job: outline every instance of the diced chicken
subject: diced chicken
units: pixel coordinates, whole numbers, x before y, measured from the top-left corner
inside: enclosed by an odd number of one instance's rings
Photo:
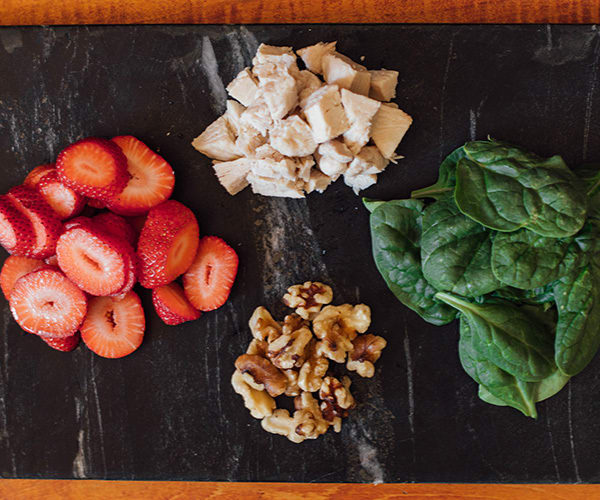
[[[250,125],[242,123],[238,131],[238,136],[236,140],[236,147],[240,154],[247,157],[254,157],[258,148],[267,142],[267,137],[259,132],[259,131]]]
[[[268,159],[272,159],[276,161],[280,161],[285,158],[282,154],[275,150],[269,143],[265,143],[256,149],[255,154],[255,158]]]
[[[296,181],[296,163],[292,158],[285,158],[278,160],[271,158],[258,158],[253,160],[251,171],[256,176],[274,179],[282,179],[292,181]]]
[[[241,118],[242,113],[244,112],[246,108],[238,102],[233,100],[228,100],[226,106],[226,111],[224,115],[227,121],[230,128],[234,133],[237,138],[240,132],[240,128],[242,127]]]
[[[397,109],[399,108],[398,104],[393,102],[381,102],[381,105],[384,106],[391,107]]]
[[[323,82],[314,74],[310,71],[306,70],[301,70],[296,78],[299,104],[302,108],[310,96],[314,92],[323,86]]]
[[[298,179],[306,182],[310,179],[311,173],[314,169],[312,167],[316,164],[312,155],[308,155],[297,159],[297,171],[296,175]]]
[[[278,122],[270,131],[270,142],[271,146],[282,154],[288,156],[304,156],[311,155],[317,147],[317,144],[313,137],[312,131],[308,124],[297,115],[292,115],[287,118]]]
[[[266,63],[271,63],[288,69],[290,74],[294,75],[298,73],[297,59],[291,47],[265,45],[267,44],[261,44],[258,49],[256,54],[252,61],[253,65],[256,66]]]
[[[252,163],[252,160],[245,158],[240,158],[236,160],[224,162],[213,162],[213,168],[221,184],[227,191],[230,195],[234,195],[243,190],[248,185],[247,176],[250,171]]]
[[[267,105],[273,120],[282,120],[290,111],[296,107],[298,100],[298,93],[296,85],[296,80],[284,69],[283,69],[260,81],[260,89],[262,97]]]
[[[315,158],[317,162],[320,171],[327,175],[334,183],[348,168],[350,163],[344,162],[340,162],[330,157],[326,156],[322,156],[318,154],[315,154]]]
[[[383,70],[376,70],[368,72],[371,74],[370,88],[368,93],[369,97],[382,101],[389,101],[396,96],[396,88],[398,80],[398,71]]]
[[[210,158],[222,161],[228,161],[237,159],[241,156],[235,145],[235,137],[232,130],[231,130],[225,117],[221,116],[206,128],[203,133],[194,139],[192,143],[193,147]]]
[[[373,99],[357,94],[346,89],[341,89],[341,100],[350,124],[350,128],[343,134],[345,143],[353,154],[357,154],[367,143],[370,137],[371,123],[373,118],[380,108],[380,103]]]
[[[369,91],[371,76],[365,67],[356,63],[349,58],[334,51],[333,53],[325,54],[322,59],[324,80],[329,84],[335,84],[342,88],[345,88],[361,95],[367,95]]]
[[[257,96],[258,84],[252,75],[250,68],[246,68],[238,74],[234,80],[232,80],[226,88],[230,96],[237,100],[243,105],[247,107],[253,104],[254,101]]]
[[[313,132],[314,137],[317,143],[321,143],[326,142],[344,133],[350,126],[344,110],[341,103],[341,99],[339,89],[336,85],[326,85],[314,92],[307,101],[304,108],[304,112],[307,120]]]
[[[395,151],[407,131],[412,123],[412,118],[402,110],[387,106],[381,106],[373,119],[371,130],[371,137],[383,156],[389,159],[395,158]]]
[[[359,192],[369,187],[377,182],[377,174],[362,174],[356,176],[344,175],[344,180],[345,184],[352,188],[357,196]]]
[[[323,70],[322,61],[325,54],[335,52],[337,41],[327,43],[321,42],[314,45],[303,48],[298,50],[297,53],[302,59],[308,70],[317,74],[322,74]]]
[[[318,170],[313,169],[310,175],[310,177],[306,183],[305,189],[307,193],[312,193],[310,192],[316,191],[320,193],[323,193],[331,183],[332,179],[323,173]]]
[[[365,146],[350,164],[348,169],[345,174],[352,177],[365,174],[377,174],[383,171],[389,163],[389,160],[383,157],[379,150],[376,146]]]
[[[354,157],[353,155],[346,145],[341,141],[337,139],[334,139],[327,142],[320,144],[318,150],[319,154],[321,155],[342,163],[347,163],[352,161]]]
[[[252,105],[247,108],[241,115],[240,122],[245,125],[250,126],[260,132],[261,134],[266,136],[268,131],[273,125],[273,120],[269,108],[264,100],[263,96],[258,96]]]
[[[280,179],[266,178],[256,174],[251,171],[248,175],[247,179],[251,186],[253,193],[268,196],[295,198],[304,198],[303,183],[294,182]]]

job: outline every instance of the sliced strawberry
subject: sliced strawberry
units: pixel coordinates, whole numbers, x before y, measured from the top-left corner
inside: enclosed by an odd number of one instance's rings
[[[57,171],[53,170],[44,176],[39,182],[37,188],[47,202],[62,220],[76,216],[82,211],[85,205],[86,199],[69,187],[63,184],[58,178]]]
[[[55,171],[55,164],[45,164],[36,167],[28,173],[22,184],[31,187],[36,187],[43,177],[49,173]]]
[[[116,237],[124,240],[133,246],[136,244],[136,235],[132,226],[121,216],[108,212],[104,212],[95,216],[91,219],[93,224],[100,229],[111,234]]]
[[[6,299],[9,300],[11,291],[14,285],[19,278],[31,272],[47,265],[44,261],[31,258],[11,255],[6,259],[0,272],[0,286]]]
[[[224,241],[214,235],[201,238],[195,260],[183,277],[184,290],[187,297],[193,306],[202,311],[210,311],[218,308],[224,304],[227,300],[236,277],[239,261],[236,252]]]
[[[199,230],[196,218],[191,210],[179,202],[173,200],[169,200],[150,210],[139,238],[137,251],[140,259],[140,284],[147,288],[155,288],[169,283],[187,270],[194,259],[198,245]]]
[[[159,155],[154,152],[138,139],[132,136],[120,136],[111,139],[120,147],[127,158],[127,168],[130,178],[123,191],[109,202],[108,208],[116,213],[123,215],[140,215],[145,213],[151,208],[158,205],[168,199],[172,195],[175,179],[171,166]]]
[[[109,295],[120,292],[128,279],[133,250],[125,241],[120,241],[104,232],[98,231],[86,224],[80,224],[72,227],[64,232],[60,237],[56,246],[56,253],[60,267],[69,278],[83,290],[93,295],[100,296]]]
[[[15,206],[22,214],[28,218],[32,225],[35,235],[35,244],[28,250],[24,252],[24,255],[35,258],[43,259],[55,253],[56,242],[63,228],[60,220],[54,211],[38,191],[33,188],[21,185],[10,189],[7,196],[12,200]]]
[[[60,180],[83,196],[106,201],[120,193],[127,183],[129,177],[127,173],[127,159],[120,149],[114,142],[99,138],[87,138],[70,145],[59,154],[56,163],[56,167]]]
[[[0,243],[10,254],[23,256],[30,255],[32,248],[35,246],[36,238],[33,226],[31,222],[17,207],[11,198],[5,195],[0,195]]]
[[[74,334],[80,325],[86,313],[87,303],[85,294],[58,269],[41,268],[25,275],[18,279],[10,294],[10,308],[14,318],[23,329],[31,333],[53,337],[68,337]]]
[[[187,299],[181,286],[175,282],[153,289],[152,294],[153,305],[159,317],[168,325],[176,325],[197,319],[201,316],[201,312],[194,308]]]
[[[137,256],[134,252],[128,253],[127,254],[127,259],[128,271],[126,279],[122,288],[113,294],[110,295],[119,298],[123,297],[132,290],[133,286],[137,283],[138,279],[139,271],[139,260]]]
[[[39,337],[50,347],[59,351],[65,352],[69,352],[75,349],[78,345],[80,341],[81,336],[78,330],[76,333],[70,336],[61,338],[49,337],[44,336],[40,335]]]
[[[106,208],[106,202],[92,198],[88,198],[87,201],[87,205],[90,207],[98,209],[102,209]]]
[[[118,358],[126,356],[136,350],[142,343],[145,327],[145,318],[140,298],[133,292],[129,292],[126,296],[120,299],[112,297],[96,297],[91,299],[86,317],[80,329],[83,340],[87,347],[99,356],[110,358]]]
[[[90,217],[83,216],[79,216],[64,222],[63,226],[65,231],[74,227],[77,226],[92,227],[92,222]]]

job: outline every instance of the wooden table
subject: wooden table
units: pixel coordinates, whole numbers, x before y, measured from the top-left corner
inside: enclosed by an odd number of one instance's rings
[[[203,23],[517,23],[600,23],[600,0],[338,0],[334,2],[323,0],[171,0],[61,0],[1,0],[0,5],[0,25]],[[0,498],[13,500],[42,498],[63,500],[86,498],[90,500],[105,498],[117,499],[232,498],[334,498],[339,499],[386,498],[463,498],[491,500],[510,497],[526,500],[554,498],[574,500],[600,498],[600,487],[588,485],[489,485],[439,484],[387,484],[381,485],[337,484],[226,483],[86,481],[23,480],[1,480],[0,485]]]

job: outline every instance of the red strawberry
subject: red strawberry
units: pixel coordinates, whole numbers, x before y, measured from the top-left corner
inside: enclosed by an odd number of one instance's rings
[[[32,225],[35,235],[35,244],[22,254],[30,257],[42,259],[54,254],[57,240],[63,228],[61,222],[54,211],[44,199],[40,193],[33,188],[25,186],[17,186],[10,189],[7,196],[12,200],[15,206],[22,214],[28,218]]]
[[[62,220],[76,216],[82,211],[85,205],[86,199],[69,187],[63,184],[58,178],[57,171],[53,170],[44,176],[38,183],[37,188],[47,202],[54,210]]]
[[[178,202],[171,199],[150,210],[139,238],[137,251],[140,259],[140,284],[147,288],[155,288],[169,283],[187,270],[195,257],[198,244],[199,230],[196,218],[191,210]]]
[[[23,185],[31,187],[36,187],[43,177],[49,173],[55,171],[55,164],[45,164],[36,167],[32,170],[29,173],[23,181]]]
[[[99,296],[110,295],[121,291],[127,281],[133,250],[126,242],[120,241],[104,232],[94,230],[90,225],[80,224],[70,228],[61,235],[56,246],[56,253],[60,267],[69,278],[83,290],[93,295]]]
[[[42,268],[25,275],[18,279],[10,294],[10,309],[17,323],[27,332],[54,337],[68,337],[74,334],[80,325],[86,313],[87,303],[85,294],[58,269]]]
[[[118,358],[126,356],[136,350],[142,343],[145,327],[145,318],[140,298],[133,292],[129,292],[126,296],[120,299],[112,297],[96,297],[91,299],[86,317],[80,329],[82,338],[87,347],[98,355],[107,358]]]
[[[72,336],[60,338],[51,337],[39,336],[48,346],[59,351],[65,352],[69,352],[75,349],[78,345],[80,341],[80,334],[77,330]]]
[[[102,209],[106,208],[106,202],[92,198],[88,198],[87,201],[87,205],[90,207],[98,209]]]
[[[60,180],[65,184],[84,196],[106,201],[115,196],[123,190],[128,181],[127,166],[127,159],[121,150],[114,142],[98,138],[87,138],[70,145],[59,154],[56,163],[56,167]]]
[[[127,168],[130,178],[124,190],[108,203],[108,209],[122,215],[138,215],[146,213],[149,209],[160,204],[170,197],[173,190],[175,179],[171,166],[159,155],[154,152],[138,139],[132,136],[121,136],[111,139],[120,147],[127,158]]]
[[[33,226],[31,222],[16,206],[10,197],[4,195],[0,195],[0,244],[10,253],[14,255],[29,255],[32,249],[35,245],[36,238]]]
[[[33,271],[42,267],[46,267],[47,265],[44,261],[25,257],[16,256],[12,255],[6,259],[0,272],[0,286],[6,299],[9,300],[11,291],[14,285],[19,278]]]
[[[175,282],[153,289],[152,294],[153,305],[159,317],[168,325],[177,325],[187,321],[198,319],[201,315],[201,312],[194,308],[187,299],[181,286]]]
[[[121,216],[108,212],[103,212],[93,217],[91,220],[94,225],[100,229],[118,238],[126,241],[133,246],[136,244],[136,235],[134,230],[130,224]]]
[[[227,301],[237,273],[238,265],[238,257],[236,253],[225,241],[215,236],[209,236],[201,238],[195,260],[183,277],[184,290],[187,297],[193,306],[202,311],[209,311],[219,308]]]
[[[91,227],[92,225],[91,218],[89,217],[83,216],[79,216],[64,222],[63,226],[65,231],[72,228],[76,226],[80,226]]]

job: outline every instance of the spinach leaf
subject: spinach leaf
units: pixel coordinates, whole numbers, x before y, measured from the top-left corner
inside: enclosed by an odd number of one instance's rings
[[[371,214],[370,221],[373,256],[377,267],[389,288],[402,303],[419,314],[425,320],[436,325],[441,325],[451,322],[456,316],[456,311],[451,307],[435,299],[436,289],[424,278],[421,266],[420,245],[423,203],[419,200],[397,200],[378,205]]]
[[[379,206],[388,202],[385,201],[373,200],[374,199],[363,198],[363,203],[369,212],[371,213]]]
[[[532,313],[509,302],[504,302],[497,299],[491,303],[478,304],[469,302],[457,296],[444,292],[438,292],[435,297],[458,309],[469,324],[472,331],[473,342],[479,352],[498,367],[523,381],[535,382],[549,376],[555,369],[552,331]]]
[[[567,375],[575,375],[585,368],[596,354],[600,345],[600,299],[598,261],[597,256],[594,261],[567,276],[561,278],[554,288],[554,294],[558,312],[558,320],[555,341],[555,361],[560,370]]]
[[[447,194],[426,208],[423,215],[423,230],[421,240],[421,254],[423,273],[428,282],[439,290],[446,291],[469,297],[474,297],[486,294],[500,287],[500,283],[493,274],[490,263],[492,244],[491,239],[492,233],[476,222],[462,214],[458,209],[451,195]]]
[[[561,276],[569,273],[580,265],[585,256],[574,238],[550,238],[542,236],[526,229],[522,229],[509,233],[498,233],[494,239],[491,254],[491,267],[496,278],[509,286],[525,290],[541,287],[556,280]]]
[[[499,289],[493,292],[492,296],[497,297],[515,302],[533,304],[554,304],[554,296],[553,292],[554,282],[544,286],[528,290],[519,289],[508,286]]]
[[[453,191],[455,184],[455,175],[457,163],[461,158],[465,157],[464,146],[462,146],[456,149],[445,158],[440,165],[438,175],[438,179],[435,184],[427,187],[416,190],[411,193],[411,198],[431,198],[438,199],[445,194]]]
[[[517,148],[494,141],[478,141],[465,144],[466,157],[459,160],[456,172],[455,198],[460,211],[487,227],[500,231],[510,232],[525,227],[543,236],[556,237],[568,237],[579,231],[585,222],[587,203],[582,184],[569,169],[560,156],[543,159]]]
[[[461,315],[460,324],[459,357],[464,370],[474,380],[488,391],[492,397],[499,400],[504,405],[510,406],[519,410],[527,416],[536,418],[537,414],[535,406],[533,384],[521,381],[500,368],[488,359],[485,353],[478,348],[470,322],[465,316]]]

